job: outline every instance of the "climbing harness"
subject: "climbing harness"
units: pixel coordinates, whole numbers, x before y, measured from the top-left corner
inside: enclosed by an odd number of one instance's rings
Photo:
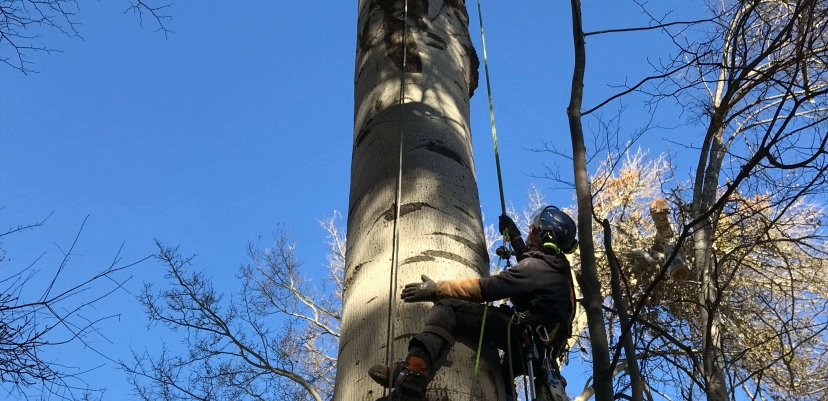
[[[404,0],[403,19],[402,52],[403,57],[401,66],[399,104],[400,110],[399,158],[395,194],[395,211],[393,224],[392,255],[389,295],[387,329],[386,356],[386,366],[392,366],[392,359],[394,355],[394,340],[395,334],[394,319],[396,312],[397,285],[399,265],[399,218],[401,211],[401,194],[403,159],[403,151],[405,116],[405,93],[407,54],[408,10],[408,0]],[[387,388],[394,388],[394,374],[389,376],[389,385],[383,391],[383,397],[388,396],[388,401],[393,401],[393,392],[388,392]],[[402,375],[399,380],[403,379]]]
[[[563,401],[567,399],[564,387],[565,383],[560,374],[560,367],[557,361],[566,345],[556,343],[562,340],[557,337],[562,324],[558,323],[550,330],[544,325],[531,323],[531,317],[528,313],[515,312],[518,319],[514,327],[518,328],[521,335],[522,353],[522,360],[525,364],[523,378],[526,400]],[[541,362],[541,366],[545,372],[545,381],[537,388],[535,368],[537,362]],[[510,364],[510,376],[515,376]],[[563,340],[568,337],[568,333],[562,336]],[[516,396],[513,390],[512,395],[514,401]]]

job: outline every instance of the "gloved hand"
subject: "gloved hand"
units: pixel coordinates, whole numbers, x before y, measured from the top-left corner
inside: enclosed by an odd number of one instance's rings
[[[401,294],[401,299],[405,302],[409,303],[416,302],[427,302],[436,300],[437,296],[437,288],[436,283],[427,276],[423,274],[421,277],[422,283],[412,283],[406,284]]]
[[[501,234],[507,232],[510,240],[517,239],[521,237],[520,231],[513,220],[512,220],[508,215],[504,214],[499,217],[499,224],[498,229]]]

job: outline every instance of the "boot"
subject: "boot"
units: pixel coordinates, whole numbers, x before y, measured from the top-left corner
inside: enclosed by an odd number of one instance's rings
[[[389,388],[389,377],[393,378],[391,385],[398,391],[402,393],[422,398],[425,397],[426,389],[431,379],[431,373],[432,371],[425,360],[419,356],[409,355],[405,362],[396,362],[392,368],[384,365],[375,365],[368,370],[369,377],[377,383],[385,387]]]

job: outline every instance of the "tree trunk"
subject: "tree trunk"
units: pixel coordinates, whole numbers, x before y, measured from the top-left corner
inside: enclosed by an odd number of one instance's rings
[[[717,289],[714,282],[716,275],[712,251],[713,239],[718,213],[714,213],[704,222],[695,227],[693,235],[694,245],[694,268],[701,284],[699,299],[701,304],[702,340],[703,371],[707,401],[728,401],[728,392],[723,363],[720,329],[717,314]],[[692,211],[694,220],[704,214],[715,204],[722,162],[726,152],[723,146],[724,129],[721,114],[715,111],[711,116],[711,120],[696,176]]]
[[[621,337],[619,341],[623,346],[626,358],[627,366],[631,388],[631,401],[643,401],[644,391],[643,381],[638,364],[634,342],[635,334],[635,327],[630,324],[630,319],[626,309],[626,302],[623,297],[623,293],[621,287],[621,269],[620,264],[612,247],[612,229],[610,223],[606,218],[601,223],[603,228],[604,244],[608,264],[611,274],[611,288],[613,303],[618,314],[621,332],[626,334]]]
[[[614,400],[613,387],[613,377],[609,369],[610,364],[609,349],[603,311],[603,297],[598,276],[592,228],[592,204],[591,191],[587,168],[586,155],[581,119],[581,115],[586,57],[584,35],[582,27],[580,0],[571,0],[575,61],[572,82],[570,103],[567,111],[573,150],[573,160],[578,210],[578,221],[581,263],[581,288],[584,295],[583,305],[587,316],[593,363],[593,385],[596,401],[610,401]]]
[[[341,333],[334,399],[340,401],[373,400],[382,396],[383,389],[371,381],[366,372],[370,366],[386,362],[386,331],[389,307],[389,287],[392,274],[392,253],[396,182],[400,164],[400,136],[403,128],[401,198],[399,225],[399,269],[396,283],[397,295],[406,283],[419,281],[422,273],[436,280],[488,275],[488,257],[482,224],[469,127],[469,99],[477,85],[479,62],[469,37],[467,12],[463,0],[408,0],[408,20],[403,19],[404,0],[360,0],[356,60],[354,136]],[[429,386],[428,398],[434,400],[469,400],[478,333],[469,333],[471,347],[458,343],[448,357],[450,365],[442,368]],[[420,330],[431,303],[404,304],[395,298],[393,360],[405,359],[409,339]],[[476,396],[480,400],[505,399],[495,351],[490,348],[482,359]],[[405,54],[405,105],[399,104],[404,50]],[[403,50],[403,30],[407,33]]]

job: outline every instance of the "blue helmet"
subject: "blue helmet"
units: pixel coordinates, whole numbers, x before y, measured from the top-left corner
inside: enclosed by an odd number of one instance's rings
[[[539,234],[544,248],[550,248],[557,253],[572,253],[578,248],[578,241],[576,237],[577,226],[573,219],[555,206],[549,205],[537,210],[532,219],[532,223]]]

